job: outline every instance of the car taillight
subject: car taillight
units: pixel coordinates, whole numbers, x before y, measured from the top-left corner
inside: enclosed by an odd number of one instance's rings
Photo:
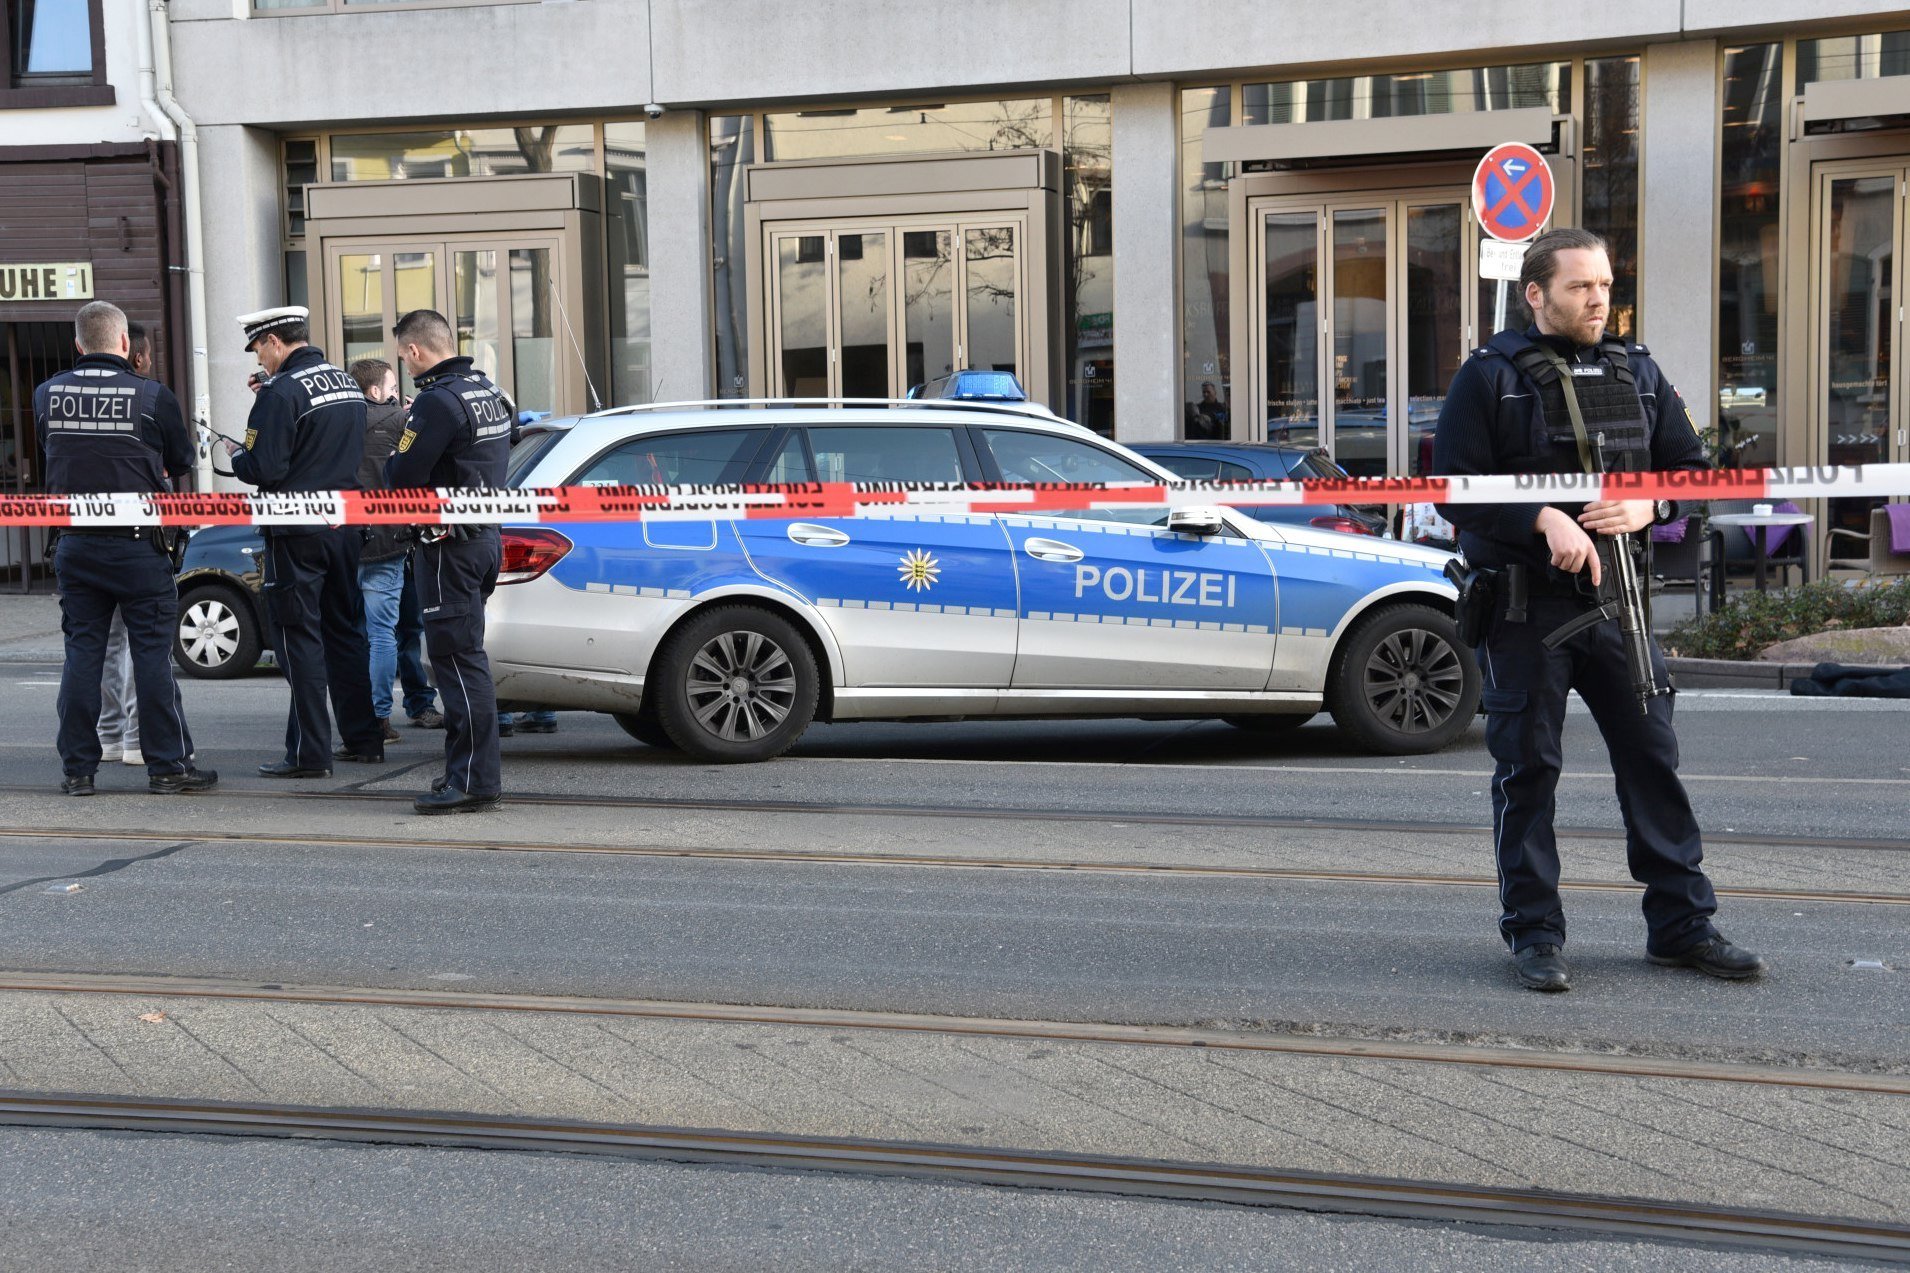
[[[543,575],[571,550],[573,543],[566,536],[552,529],[539,527],[507,527],[502,530],[502,561],[497,582],[501,585],[531,581]]]
[[[1312,518],[1310,524],[1317,528],[1353,534],[1374,535],[1378,533],[1365,523],[1353,518],[1342,515],[1326,515]]]

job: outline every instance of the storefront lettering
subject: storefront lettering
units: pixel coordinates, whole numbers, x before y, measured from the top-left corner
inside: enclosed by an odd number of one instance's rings
[[[57,263],[40,263],[0,264],[0,301],[52,301],[90,299],[93,295],[92,266],[87,262],[61,262]]]

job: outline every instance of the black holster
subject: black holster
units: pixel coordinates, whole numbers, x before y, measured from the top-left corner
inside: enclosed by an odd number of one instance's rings
[[[1488,630],[1499,599],[1501,572],[1467,566],[1458,557],[1448,561],[1444,569],[1445,575],[1458,591],[1455,613],[1458,638],[1463,646],[1474,647],[1482,642]]]

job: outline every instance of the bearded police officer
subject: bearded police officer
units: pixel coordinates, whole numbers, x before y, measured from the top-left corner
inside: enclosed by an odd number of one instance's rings
[[[66,653],[58,699],[58,747],[65,775],[60,790],[70,796],[92,796],[102,750],[96,728],[100,716],[103,661],[115,610],[123,617],[133,668],[140,736],[151,791],[162,794],[200,792],[215,786],[216,773],[196,769],[169,656],[178,616],[168,534],[154,527],[62,528],[58,533],[55,564],[60,591]],[[194,454],[178,403],[165,386],[132,373],[126,314],[111,304],[97,300],[82,307],[76,318],[77,365],[39,386],[33,399],[36,430],[45,454],[46,489],[53,494],[155,493],[171,489],[167,479],[190,472]]]
[[[1677,515],[1667,501],[1600,501],[1584,504],[1447,505],[1440,510],[1457,526],[1466,560],[1500,581],[1480,649],[1489,750],[1497,763],[1491,793],[1503,915],[1498,923],[1524,986],[1558,992],[1570,986],[1553,820],[1568,690],[1577,690],[1605,738],[1626,830],[1628,869],[1645,886],[1646,952],[1651,961],[1732,979],[1756,977],[1764,961],[1725,939],[1711,923],[1717,901],[1701,864],[1701,834],[1677,772],[1678,755],[1670,695],[1637,696],[1617,621],[1595,621],[1560,641],[1559,630],[1597,607],[1589,588],[1603,581],[1594,537],[1625,537]],[[1605,336],[1613,277],[1605,241],[1584,229],[1562,229],[1540,235],[1527,250],[1521,284],[1535,323],[1524,332],[1501,331],[1457,372],[1439,417],[1432,467],[1435,474],[1490,474],[1708,468],[1688,410],[1643,346]],[[1651,677],[1658,687],[1670,683],[1659,649],[1648,640]],[[1629,552],[1628,539],[1609,546]]]
[[[283,758],[259,765],[260,775],[277,778],[324,777],[331,773],[333,760],[382,763],[384,741],[372,710],[362,595],[356,578],[363,533],[360,527],[280,526],[265,528],[264,592],[276,633],[276,656],[292,691]],[[247,351],[255,353],[266,374],[256,392],[243,446],[224,438],[236,476],[268,493],[355,489],[366,424],[366,403],[356,381],[308,343],[308,310],[294,305],[241,316]],[[335,752],[326,702],[327,687],[342,744]]]
[[[413,806],[422,814],[473,812],[497,807],[501,788],[498,721],[493,683],[483,646],[485,601],[494,589],[501,563],[500,535],[496,526],[427,527],[415,567],[425,629],[425,643],[441,698],[446,731],[446,772]],[[403,434],[386,467],[387,486],[397,489],[430,487],[499,488],[504,484],[514,409],[504,395],[465,357],[456,355],[452,332],[444,317],[431,309],[405,313],[393,329],[396,348],[418,387]]]

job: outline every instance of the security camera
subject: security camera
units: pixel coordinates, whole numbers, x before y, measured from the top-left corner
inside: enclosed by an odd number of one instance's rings
[[[659,103],[652,102],[645,105],[643,109],[646,116],[651,119],[656,119],[662,117],[665,113],[665,107]]]

